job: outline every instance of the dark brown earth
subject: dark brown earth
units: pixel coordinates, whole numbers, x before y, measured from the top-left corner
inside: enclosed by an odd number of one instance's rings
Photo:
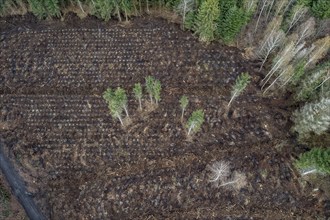
[[[303,187],[291,161],[299,151],[293,145],[289,134],[291,110],[285,100],[261,96],[257,87],[259,79],[251,64],[241,56],[241,51],[235,48],[213,44],[206,46],[199,43],[196,37],[161,19],[145,18],[134,19],[130,24],[104,23],[91,18],[80,20],[71,16],[64,21],[47,21],[39,22],[28,16],[0,19],[1,40],[0,45],[0,138],[4,142],[9,156],[45,215],[50,219],[219,219],[313,219],[326,217],[325,203],[312,195],[312,188],[308,186]],[[144,77],[151,75],[161,81],[163,90],[159,107],[151,112],[139,112],[131,91],[135,82],[144,83]],[[216,188],[209,183],[207,166],[220,159],[230,162],[232,171],[239,171],[246,175],[247,184],[238,190],[222,187]],[[111,118],[102,94],[108,87],[122,86],[129,91],[129,107],[132,123],[124,129],[119,122]],[[185,119],[197,108],[204,109],[206,117],[201,131],[188,142],[185,129],[180,121],[181,112],[178,101],[184,93],[190,100]],[[247,90],[235,100],[229,111],[225,108],[230,98],[230,89],[236,78],[241,72],[249,72],[253,79]]]

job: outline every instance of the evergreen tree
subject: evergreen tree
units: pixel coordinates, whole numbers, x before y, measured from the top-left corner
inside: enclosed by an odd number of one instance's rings
[[[323,19],[330,18],[330,4],[329,0],[315,0],[317,1],[313,1],[311,8],[312,11],[315,16],[320,18]]]
[[[47,11],[47,16],[50,17],[60,17],[61,15],[60,3],[59,0],[44,0],[45,4],[45,7]]]
[[[295,166],[300,170],[302,175],[306,175],[312,173],[330,174],[330,148],[313,148],[311,151],[301,154],[297,160],[295,162]]]
[[[308,74],[303,75],[302,79],[297,84],[294,97],[296,101],[304,101],[308,100],[312,97],[317,97],[317,95],[321,92],[326,92],[330,93],[330,87],[330,82],[328,81],[329,77],[330,61],[327,62],[319,66],[313,70],[308,72]],[[321,89],[324,88],[325,86],[325,89]]]
[[[217,25],[216,22],[219,16],[220,11],[219,8],[218,0],[207,0],[203,1],[198,11],[198,13],[196,19],[196,32],[199,36],[200,41],[205,42],[209,42],[215,39],[215,33]]]
[[[235,98],[246,88],[249,83],[251,78],[249,74],[247,73],[243,73],[239,76],[238,76],[236,80],[234,85],[232,86],[231,97],[230,102],[229,100],[228,106],[230,106],[230,105]]]
[[[133,92],[136,99],[138,100],[139,104],[139,110],[142,111],[142,92],[143,94],[142,89],[142,87],[140,83],[136,83],[133,89]]]
[[[189,102],[188,98],[186,97],[188,96],[183,95],[180,99],[180,106],[182,110],[181,118],[181,122],[183,119],[184,113],[187,106]]]
[[[201,110],[197,110],[193,112],[190,118],[189,118],[186,126],[188,130],[188,135],[189,137],[191,133],[195,133],[199,131],[201,128],[202,123],[203,125],[204,119],[204,112]]]
[[[40,19],[46,18],[47,16],[47,11],[43,3],[45,1],[39,0],[28,0],[28,2],[29,4],[33,14]]]
[[[308,103],[304,105],[301,109],[294,112],[293,115],[294,126],[293,127],[293,131],[298,132],[300,141],[301,140],[308,138],[312,132],[319,135],[328,130],[330,125],[330,98],[321,98],[321,100],[317,102],[313,103]]]
[[[93,0],[92,4],[92,14],[99,18],[104,20],[107,21],[111,18],[112,13],[114,9],[114,3],[113,1],[103,0]]]
[[[226,16],[222,19],[220,23],[218,23],[219,28],[218,29],[218,33],[221,38],[224,42],[228,43],[234,40],[236,36],[240,31],[242,27],[245,23],[247,19],[244,11],[243,8],[238,8],[237,6],[233,6],[226,12]]]

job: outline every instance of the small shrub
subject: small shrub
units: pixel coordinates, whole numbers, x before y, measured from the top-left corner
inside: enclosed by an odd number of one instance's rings
[[[330,148],[324,149],[326,148],[313,148],[311,151],[301,154],[297,160],[295,162],[295,166],[300,170],[302,175],[305,175],[313,173],[328,174],[329,176],[330,172]]]

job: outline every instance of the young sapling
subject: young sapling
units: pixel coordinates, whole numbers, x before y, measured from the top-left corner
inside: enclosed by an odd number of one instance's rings
[[[103,97],[108,104],[109,104],[112,99],[113,99],[114,95],[114,93],[112,89],[110,88],[109,88],[103,93]]]
[[[140,83],[136,83],[134,86],[133,91],[135,98],[138,100],[139,104],[139,110],[142,111],[142,87]]]
[[[194,111],[188,120],[187,125],[188,132],[188,136],[190,136],[191,133],[195,133],[199,131],[201,128],[202,123],[203,125],[204,119],[204,112],[201,110],[198,110]]]
[[[118,119],[123,126],[124,126],[124,124],[122,118],[122,113],[124,109],[128,117],[127,104],[127,97],[124,89],[118,88],[114,91],[110,88],[109,88],[103,93],[103,97],[106,101],[108,105],[108,107],[112,116],[113,117]]]
[[[146,84],[146,89],[149,95],[151,104],[153,104],[155,99],[155,104],[158,105],[158,103],[160,100],[161,84],[159,80],[155,80],[152,76],[149,76],[145,78]]]
[[[111,117],[118,118],[122,126],[124,126],[124,125],[121,114],[122,114],[123,108],[123,106],[118,102],[119,101],[115,99],[109,103],[110,114],[113,116]]]
[[[116,90],[114,95],[117,103],[124,109],[127,117],[129,117],[129,116],[127,108],[127,100],[128,102],[127,96],[125,90],[119,87]]]
[[[161,84],[159,80],[155,80],[153,84],[153,94],[156,104],[157,106],[158,104],[158,103],[160,100]]]
[[[147,76],[145,79],[146,85],[146,89],[149,95],[150,101],[152,104],[153,102],[153,92],[154,78],[151,76]]]
[[[236,80],[234,85],[232,86],[231,97],[230,102],[229,100],[228,107],[229,107],[233,100],[238,96],[239,96],[242,91],[246,88],[249,83],[251,78],[249,74],[247,73],[243,73],[239,76],[238,76]]]
[[[179,103],[180,101],[180,106],[182,110],[181,118],[181,122],[183,119],[184,113],[187,106],[189,102],[188,98],[186,97],[188,96],[183,95],[180,100]]]

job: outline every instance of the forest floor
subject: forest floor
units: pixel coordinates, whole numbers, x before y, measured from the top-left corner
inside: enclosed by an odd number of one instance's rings
[[[107,23],[91,18],[80,20],[74,16],[68,17],[63,21],[50,20],[38,22],[29,15],[25,17],[1,18],[0,26],[0,139],[6,147],[7,154],[26,183],[29,191],[48,219],[224,219],[313,219],[326,217],[326,202],[307,183],[302,181],[292,165],[292,160],[301,150],[294,147],[289,133],[291,109],[286,98],[263,97],[259,90],[260,74],[253,67],[252,63],[244,59],[240,50],[218,44],[203,45],[190,33],[181,31],[178,26],[161,19],[149,17],[133,19],[130,24]],[[123,129],[118,121],[111,118],[102,94],[108,87],[114,88],[120,86],[129,91],[128,108],[132,122]],[[144,98],[144,112],[137,111],[138,104],[132,95],[132,88],[135,83],[144,83],[144,77],[151,75],[162,82],[161,102],[157,108],[147,112],[147,94]],[[214,186],[209,180],[210,173],[208,167],[217,161],[226,161],[230,164],[232,175],[238,171],[246,177],[246,183],[236,188]],[[204,109],[205,121],[200,132],[188,140],[184,123],[180,121],[181,111],[178,101],[182,95],[188,95],[190,102],[183,121],[196,109]],[[246,91],[234,101],[230,109],[226,107],[230,98],[230,90],[237,76],[243,72],[248,72],[253,78]]]

